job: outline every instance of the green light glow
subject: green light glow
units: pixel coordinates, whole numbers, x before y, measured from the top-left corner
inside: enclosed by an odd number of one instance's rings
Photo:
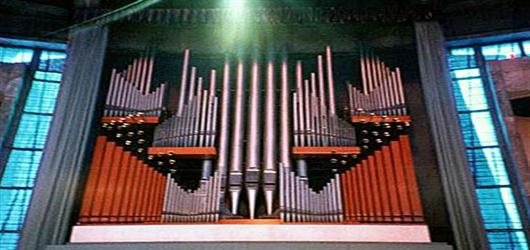
[[[226,12],[221,24],[220,34],[222,47],[228,50],[236,49],[250,42],[250,40],[254,38],[256,27],[252,27],[251,16],[250,17],[251,9],[256,6],[251,6],[250,1],[246,0],[223,0],[222,7]]]

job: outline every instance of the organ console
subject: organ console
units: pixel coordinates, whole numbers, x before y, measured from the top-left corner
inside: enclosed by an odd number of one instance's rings
[[[261,58],[257,49],[249,56],[226,57],[221,70],[210,69],[206,75],[190,62],[190,50],[185,50],[175,112],[170,112],[164,107],[168,83],[153,85],[154,52],[135,59],[124,70],[112,69],[104,114],[95,144],[78,220],[80,224],[151,223],[216,223],[226,219],[251,219],[270,218],[286,223],[412,223],[424,222],[407,129],[412,124],[407,112],[400,69],[389,67],[368,49],[360,49],[360,85],[336,83],[331,46],[326,46],[323,53],[315,56],[316,70],[312,71],[303,61],[288,62],[287,54],[268,53],[268,57]],[[335,89],[343,87],[347,94],[348,111],[345,117],[338,112]]]

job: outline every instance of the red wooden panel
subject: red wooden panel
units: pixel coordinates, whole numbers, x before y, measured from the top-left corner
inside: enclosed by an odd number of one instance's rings
[[[367,221],[371,221],[374,217],[374,210],[373,193],[371,187],[372,187],[370,179],[370,174],[368,161],[363,159],[362,164],[362,177],[364,189],[365,194],[364,195],[366,207],[366,213],[367,217],[364,219]]]
[[[322,146],[323,147],[293,147],[292,150],[293,157],[297,158],[298,157],[305,157],[303,158],[312,157],[327,157],[335,155],[355,155],[360,154],[361,151],[359,147],[354,147],[336,146],[334,147],[330,146],[326,147]]]
[[[353,183],[352,175],[353,173],[353,169],[351,169],[346,172],[346,180],[348,181],[349,185],[349,202],[348,206],[350,207],[349,216],[349,217],[351,221],[355,221],[355,212],[356,214],[355,207],[355,183]]]
[[[104,157],[104,153],[106,145],[106,136],[98,136],[95,145],[92,160],[88,174],[86,185],[83,196],[82,201],[79,218],[80,223],[88,222],[90,214],[90,209],[94,201],[96,185],[100,174],[101,166]]]
[[[379,174],[377,171],[375,164],[374,156],[370,154],[367,158],[368,166],[370,171],[369,172],[370,179],[371,183],[372,197],[374,213],[373,221],[378,221],[378,222],[383,220],[382,208],[381,204],[380,185],[378,180],[378,176]]]
[[[216,154],[216,147],[150,147],[148,150],[148,154],[153,155],[159,155],[157,154],[165,155],[172,154],[176,157],[182,158],[211,159],[215,158]]]
[[[93,203],[91,207],[90,213],[91,219],[90,217],[90,222],[100,222],[102,213],[103,205],[105,201],[105,196],[107,189],[106,189],[110,173],[113,157],[115,152],[116,146],[115,142],[107,142],[103,159],[99,175],[98,180],[95,187],[95,194]]]
[[[392,156],[390,152],[390,147],[385,145],[386,146],[382,146],[382,154],[384,163],[385,171],[387,175],[387,179],[390,201],[393,221],[401,221],[400,217],[402,213],[399,200],[398,191],[393,165]]]
[[[166,183],[167,178],[166,178],[161,174],[157,174],[158,182],[159,182],[158,193],[156,203],[155,211],[156,217],[156,221],[159,222],[161,221],[162,211],[164,199],[164,194]]]
[[[347,181],[346,176],[346,172],[345,172],[340,175],[341,188],[342,192],[341,191],[342,196],[343,204],[342,202],[344,216],[345,220],[349,220],[350,219],[349,214],[350,216],[350,210],[349,201],[350,197],[349,193],[350,193],[349,187],[349,183]]]
[[[360,191],[360,187],[358,181],[357,175],[358,169],[357,164],[351,171],[350,178],[353,185],[353,195],[354,219],[356,221],[360,221],[361,213]]]
[[[407,135],[400,135],[400,143],[405,173],[406,178],[408,186],[408,193],[410,194],[411,200],[412,211],[414,215],[414,220],[420,222],[424,221],[423,213],[416,175],[411,151],[410,140]]]
[[[142,175],[141,184],[139,184],[143,187],[140,189],[139,204],[137,212],[137,218],[138,218],[140,222],[144,222],[146,218],[146,212],[148,204],[147,205],[148,200],[150,184],[151,181],[150,176],[150,168],[146,165],[148,164],[142,164]]]
[[[382,213],[384,217],[384,221],[392,221],[391,215],[392,217],[390,194],[388,183],[388,179],[385,167],[383,161],[382,150],[378,150],[374,152],[375,164],[378,171],[378,180],[380,187],[381,193],[380,191]]]
[[[110,167],[109,173],[108,180],[105,187],[105,191],[103,205],[101,213],[101,222],[109,222],[111,215],[111,207],[116,200],[115,199],[116,190],[116,186],[119,175],[120,168],[121,166],[122,156],[124,152],[122,147],[118,146],[114,148],[114,153],[112,163]]]
[[[114,198],[111,200],[113,201],[110,210],[111,210],[110,217],[110,221],[115,222],[119,221],[120,213],[120,209],[123,204],[123,200],[125,192],[125,187],[127,175],[131,158],[131,151],[124,151],[123,153],[121,162],[119,167],[118,176],[115,187],[114,194]]]
[[[146,220],[150,222],[154,220],[154,208],[156,195],[157,187],[156,171],[151,168],[149,168],[149,172],[151,182],[148,195],[146,213],[147,217]]]
[[[129,207],[127,213],[128,222],[133,222],[137,221],[137,209],[139,202],[140,190],[142,183],[142,168],[143,162],[137,158],[136,162],[136,166],[133,170],[133,177],[131,193],[130,202]]]
[[[138,160],[136,156],[131,155],[129,161],[129,162],[126,166],[124,175],[124,190],[122,198],[121,202],[120,200],[119,217],[118,222],[123,222],[128,221],[130,216],[129,209],[131,205],[132,201],[132,193],[135,177],[135,170],[138,164]]]
[[[154,219],[154,210],[155,202],[157,187],[157,182],[156,175],[155,171],[151,169],[150,173],[151,183],[151,187],[149,192],[148,199],[147,204],[148,202],[147,213],[147,221],[151,223]]]
[[[360,210],[360,214],[359,221],[366,221],[368,216],[367,200],[366,199],[367,193],[363,179],[364,173],[363,175],[364,167],[363,169],[364,164],[362,164],[362,160],[356,168],[356,175],[357,179],[356,182],[358,183],[359,189],[359,196]]]
[[[396,174],[396,179],[399,197],[400,202],[402,211],[402,218],[406,221],[411,221],[412,211],[410,203],[410,200],[407,188],[407,182],[405,178],[404,170],[403,169],[403,165],[400,148],[399,141],[391,141],[390,143],[391,151],[393,162],[394,169]]]
[[[159,122],[159,117],[135,117],[129,118],[131,117],[118,117],[106,116],[101,118],[101,122],[108,123],[113,121],[116,122],[138,123],[141,122],[145,124],[158,124]]]
[[[402,116],[382,116],[376,115],[372,116],[368,115],[361,115],[359,116],[353,116],[351,121],[354,123],[376,122],[380,122],[378,123],[385,122],[411,122],[411,117],[406,115]]]

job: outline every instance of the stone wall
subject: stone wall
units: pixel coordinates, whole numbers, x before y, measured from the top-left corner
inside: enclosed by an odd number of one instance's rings
[[[512,148],[512,153],[518,169],[518,173],[526,192],[526,196],[530,198],[530,167],[528,164],[530,161],[529,137],[530,133],[530,117],[519,117],[514,115],[512,109],[510,100],[525,97],[530,97],[530,58],[521,58],[517,59],[511,59],[489,62],[490,70],[499,102],[499,104]]]
[[[6,127],[9,122],[10,118],[13,114],[15,106],[16,98],[20,89],[22,85],[24,73],[26,66],[23,64],[8,64],[0,63],[0,138],[3,138],[5,133]]]

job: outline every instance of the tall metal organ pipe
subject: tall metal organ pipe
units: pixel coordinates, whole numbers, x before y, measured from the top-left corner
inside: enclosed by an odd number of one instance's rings
[[[259,177],[260,169],[260,144],[261,140],[260,127],[260,91],[259,66],[256,58],[254,58],[251,67],[251,78],[249,90],[248,118],[247,131],[246,157],[245,182],[248,199],[248,206],[250,218],[254,220],[256,199],[260,176]]]
[[[272,215],[273,199],[275,190],[276,178],[276,162],[277,162],[275,141],[276,143],[276,107],[274,69],[274,64],[270,58],[267,64],[266,75],[265,100],[265,115],[264,140],[263,149],[264,153],[263,160],[264,169],[263,176],[263,180],[267,215]]]
[[[237,73],[233,120],[232,125],[233,126],[231,150],[230,175],[229,184],[230,182],[231,208],[232,214],[237,214],[242,182],[242,171],[241,167],[243,162],[243,148],[244,114],[245,110],[244,97],[245,94],[244,89],[244,69],[243,60],[239,59],[237,67]]]
[[[182,114],[186,89],[188,69],[189,61],[189,50],[187,49],[184,51],[183,66],[181,78],[180,88],[178,100],[177,112],[177,116],[179,116]]]

